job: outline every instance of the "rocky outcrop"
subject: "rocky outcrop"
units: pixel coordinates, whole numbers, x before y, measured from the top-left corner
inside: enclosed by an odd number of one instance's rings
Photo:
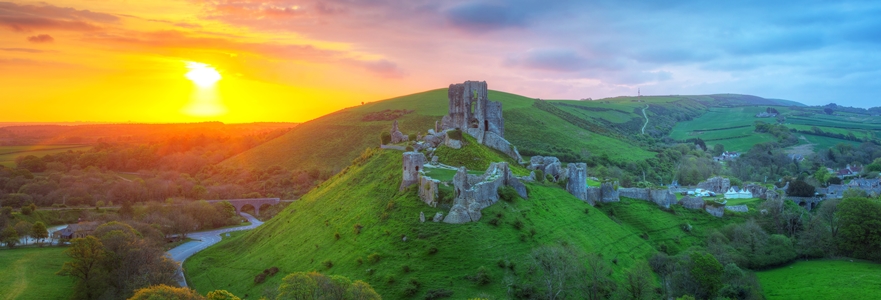
[[[408,141],[408,137],[401,132],[399,131],[398,124],[397,120],[395,120],[392,129],[390,130],[391,138],[391,143],[395,144],[398,143]]]
[[[422,138],[422,140],[432,148],[435,148],[444,143],[446,138],[446,134],[443,132],[435,133],[431,133],[430,131],[430,133]]]
[[[494,132],[489,131],[484,133],[483,144],[491,148],[499,151],[513,158],[518,162],[522,162],[523,160],[517,148],[508,141],[499,135]]]
[[[588,201],[587,182],[587,167],[585,163],[571,163],[567,165],[568,180],[566,183],[566,188],[568,192],[577,198],[583,201]]]
[[[466,222],[477,221],[482,217],[481,210],[495,203],[499,200],[498,189],[503,186],[509,186],[515,189],[521,197],[527,198],[527,194],[525,186],[513,174],[506,163],[502,162],[498,163],[492,163],[484,174],[479,176],[468,174],[466,168],[460,167],[453,179],[454,193],[453,207],[448,215],[444,218],[444,222],[457,224]]]
[[[432,219],[433,222],[441,222],[443,219],[443,213],[439,212],[438,211]]]
[[[402,190],[418,182],[419,178],[420,171],[423,170],[426,161],[426,157],[422,153],[418,152],[405,152],[403,155],[403,179],[399,189]]]
[[[703,182],[700,182],[696,187],[702,189],[709,191],[719,194],[725,193],[731,187],[729,178],[718,177],[710,178]]]
[[[690,209],[702,209],[705,205],[705,203],[703,199],[699,197],[683,197],[683,198],[679,200],[679,204],[684,207]]]

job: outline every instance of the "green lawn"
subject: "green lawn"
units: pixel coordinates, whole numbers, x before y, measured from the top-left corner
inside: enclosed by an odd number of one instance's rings
[[[42,248],[30,248],[4,249],[0,250],[0,299],[68,299],[74,285],[73,279],[55,274],[69,258],[63,252],[66,248],[56,247],[46,247]]]
[[[497,267],[498,260],[509,260],[516,263],[518,275],[527,264],[530,251],[538,246],[565,242],[587,252],[601,253],[605,259],[619,261],[613,268],[617,278],[637,260],[646,259],[655,252],[654,248],[633,231],[615,222],[599,210],[573,197],[557,185],[528,185],[530,199],[498,203],[483,210],[483,217],[479,222],[456,225],[430,222],[420,223],[418,216],[421,211],[429,218],[443,209],[428,207],[418,199],[414,188],[399,192],[401,163],[400,152],[387,150],[374,150],[374,154],[364,161],[343,171],[306,195],[264,225],[252,231],[231,237],[187,260],[185,266],[191,286],[202,293],[221,288],[240,296],[259,297],[274,289],[286,273],[311,270],[367,281],[386,299],[401,298],[409,280],[418,280],[422,285],[415,297],[421,298],[428,290],[442,288],[452,290],[454,300],[486,294],[493,298],[505,298],[508,287],[504,280],[514,273]],[[481,265],[489,270],[493,282],[484,286],[478,286],[464,277],[475,273]],[[273,265],[281,269],[281,274],[269,278],[262,284],[253,284],[254,276]],[[368,262],[368,256],[375,253],[381,258],[378,262]],[[519,221],[523,223],[521,230],[512,225]],[[355,225],[363,226],[359,233],[355,233]],[[499,225],[492,225],[490,221],[497,218]],[[333,263],[331,268],[326,267],[324,262]],[[432,254],[430,248],[437,248],[437,253]]]
[[[727,202],[726,205],[731,206],[735,205],[748,204],[746,205],[752,204],[756,204],[764,200],[757,198],[748,198],[746,199],[726,199]]]
[[[15,157],[22,156],[33,155],[39,157],[51,154],[55,154],[60,152],[73,151],[84,151],[90,149],[92,146],[80,145],[31,145],[29,146],[0,146],[0,165],[8,167],[15,167]]]
[[[765,295],[769,300],[776,299],[844,299],[849,300],[872,299],[878,299],[881,294],[881,264],[855,260],[816,260],[812,261],[800,261],[784,267],[756,273]]]

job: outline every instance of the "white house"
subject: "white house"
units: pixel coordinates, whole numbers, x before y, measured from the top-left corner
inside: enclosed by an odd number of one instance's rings
[[[727,199],[740,199],[753,198],[753,197],[752,193],[745,189],[743,190],[737,191],[739,190],[735,187],[730,187],[728,191],[724,194],[724,198]]]

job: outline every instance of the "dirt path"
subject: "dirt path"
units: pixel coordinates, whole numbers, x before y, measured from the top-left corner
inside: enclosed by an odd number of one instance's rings
[[[645,111],[649,106],[650,105],[646,104],[646,107],[642,109],[643,114],[646,121],[644,125],[641,130],[642,134],[645,134],[645,129],[649,121],[648,117],[647,116]]]
[[[798,138],[803,141],[805,144],[790,147],[784,150],[785,153],[790,154],[796,154],[800,155],[804,157],[814,153],[814,148],[817,144],[810,143],[803,135]]]
[[[2,299],[6,300],[10,300],[18,298],[27,288],[28,284],[27,273],[28,275],[27,268],[34,256],[32,255],[27,255],[21,259],[20,259],[13,263],[12,271],[14,269],[15,280],[9,288],[8,293],[4,295]]]

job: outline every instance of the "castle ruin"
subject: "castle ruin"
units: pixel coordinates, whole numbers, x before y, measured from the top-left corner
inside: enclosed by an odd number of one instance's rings
[[[488,89],[486,81],[467,81],[460,84],[451,84],[448,90],[449,110],[447,115],[443,117],[441,124],[442,130],[459,129],[477,139],[479,143],[500,151],[520,161],[522,158],[516,148],[511,143],[504,139],[504,123],[501,103],[489,100],[487,94]]]

